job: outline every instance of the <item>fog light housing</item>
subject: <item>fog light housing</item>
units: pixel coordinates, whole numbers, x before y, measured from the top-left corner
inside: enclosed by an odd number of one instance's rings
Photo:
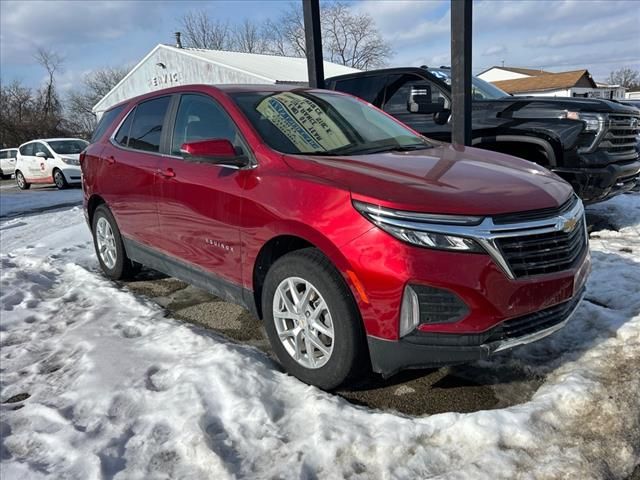
[[[445,289],[422,285],[406,285],[402,300],[400,315],[399,336],[403,337],[412,332],[421,324],[432,324],[453,323],[461,320],[469,314],[469,307],[455,293]]]
[[[413,331],[418,325],[420,321],[420,308],[417,294],[416,293],[411,286],[406,286],[403,295],[400,315],[399,336],[402,337]]]

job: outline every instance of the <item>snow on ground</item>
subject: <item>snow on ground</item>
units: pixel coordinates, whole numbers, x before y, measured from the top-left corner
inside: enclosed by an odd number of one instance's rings
[[[209,332],[166,317],[160,308],[101,277],[80,208],[8,220],[1,223],[2,249],[0,343],[1,347],[0,474],[3,480],[50,478],[86,479],[225,478],[432,478],[480,479],[521,478],[626,478],[640,459],[640,215],[619,231],[599,231],[592,240],[593,272],[588,283],[587,298],[569,325],[552,337],[495,358],[490,364],[514,363],[546,379],[528,402],[504,409],[463,414],[448,413],[416,418],[354,406],[340,398],[308,386],[281,372],[274,363],[252,347],[231,343]],[[614,217],[640,209],[640,195],[625,195],[609,201],[606,207]],[[7,404],[21,393],[29,393],[29,399]]]
[[[72,188],[64,190],[58,190],[53,187],[49,189],[40,188],[22,191],[2,191],[0,194],[0,217],[14,216],[19,214],[30,213],[46,209],[82,204],[82,190],[78,188]]]

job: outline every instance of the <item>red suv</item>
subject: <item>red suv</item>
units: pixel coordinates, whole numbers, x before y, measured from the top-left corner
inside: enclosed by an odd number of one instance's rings
[[[578,306],[590,265],[583,206],[568,183],[536,164],[498,153],[431,141],[364,101],[337,92],[280,86],[216,86],[194,85],[163,90],[127,101],[106,112],[81,160],[85,210],[102,270],[113,280],[133,275],[142,264],[186,281],[243,306],[262,319],[275,353],[286,370],[304,381],[330,390],[368,367],[386,376],[403,369],[472,361],[548,335],[563,326]]]

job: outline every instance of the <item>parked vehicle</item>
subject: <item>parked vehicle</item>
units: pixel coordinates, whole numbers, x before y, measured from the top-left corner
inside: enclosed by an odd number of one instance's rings
[[[81,173],[79,163],[79,155],[88,144],[85,140],[74,138],[53,138],[36,140],[22,144],[19,148],[15,169],[16,182],[19,188],[24,190],[30,188],[31,184],[55,184],[58,189],[65,189],[71,184],[81,184]]]
[[[635,138],[640,131],[640,115],[636,109],[610,101],[591,98],[527,97],[511,96],[498,88],[474,76],[472,82],[473,105],[472,124],[473,146],[480,148],[509,154],[532,161],[549,169],[569,182],[585,203],[594,203],[632,189],[639,180],[640,164]],[[395,68],[357,73],[327,79],[327,88],[353,94],[370,102],[427,137],[450,142],[451,72],[447,67],[425,68]]]
[[[14,174],[15,168],[16,159],[18,151],[16,148],[9,148],[0,150],[0,178],[4,179],[9,178]]]
[[[640,110],[640,99],[636,100],[619,100],[618,102],[624,105],[633,107]]]
[[[404,369],[472,361],[543,337],[562,327],[577,308],[591,264],[582,203],[568,184],[547,170],[525,160],[474,148],[457,148],[424,138],[366,102],[337,92],[281,86],[190,86],[170,88],[136,98],[106,111],[93,142],[81,156],[85,213],[102,270],[111,280],[132,276],[142,264],[186,281],[243,306],[262,319],[275,354],[288,372],[307,382],[330,390],[368,367],[387,376]]]

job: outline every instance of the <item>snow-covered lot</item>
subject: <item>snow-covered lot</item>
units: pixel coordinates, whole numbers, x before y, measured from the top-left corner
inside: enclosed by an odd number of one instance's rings
[[[281,372],[262,352],[170,318],[159,307],[102,278],[80,208],[8,219],[0,224],[1,256],[0,386],[1,478],[139,479],[162,478],[216,479],[233,478],[556,478],[627,478],[640,461],[640,194],[621,196],[591,209],[610,223],[613,229],[599,231],[591,237],[593,272],[588,283],[587,298],[570,324],[554,336],[496,358],[489,365],[515,364],[545,379],[536,393],[525,403],[504,409],[414,417],[357,407],[340,398],[305,385]]]

